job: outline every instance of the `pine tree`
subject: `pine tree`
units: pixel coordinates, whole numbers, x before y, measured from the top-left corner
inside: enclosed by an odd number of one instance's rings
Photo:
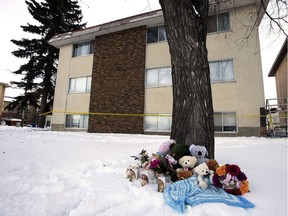
[[[59,55],[59,50],[48,43],[53,36],[66,32],[77,30],[83,28],[86,24],[81,23],[82,19],[82,14],[77,0],[48,0],[37,2],[36,0],[24,1],[27,4],[29,12],[39,24],[37,25],[28,24],[25,26],[21,26],[24,32],[35,34],[37,37],[31,39],[23,38],[20,40],[12,40],[10,41],[20,47],[18,50],[12,52],[13,55],[19,58],[24,58],[29,59],[27,63],[20,66],[20,68],[12,73],[24,75],[20,82],[11,82],[24,90],[24,94],[19,96],[9,105],[8,109],[13,109],[17,108],[23,110],[29,105],[35,106],[40,108],[40,113],[44,113],[50,111],[53,103],[54,91],[57,68],[57,63]],[[38,123],[38,127],[44,127],[45,120],[45,116],[39,116]]]

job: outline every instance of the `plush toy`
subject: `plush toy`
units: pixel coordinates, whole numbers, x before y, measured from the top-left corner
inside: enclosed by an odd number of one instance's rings
[[[190,147],[184,144],[174,143],[172,145],[171,143],[170,150],[171,152],[170,153],[173,158],[177,160],[178,160],[182,157],[188,155],[190,155],[189,148]]]
[[[209,159],[205,158],[208,156],[208,152],[205,147],[200,145],[196,145],[192,144],[189,148],[190,154],[191,156],[195,156],[197,159],[197,161],[196,166],[205,162]]]
[[[129,166],[124,174],[125,175],[122,177],[127,178],[132,182],[134,181],[138,178],[139,172],[139,165],[135,163],[135,164]]]
[[[194,174],[197,174],[197,178],[199,187],[203,190],[207,189],[208,185],[209,184],[213,181],[211,181],[213,177],[214,176],[210,176],[215,172],[209,170],[209,169],[208,165],[205,162],[200,164],[193,169]]]
[[[189,150],[189,146],[182,144],[176,143],[172,143],[170,147],[170,154],[175,160],[179,161],[180,158],[184,156],[191,156]],[[179,178],[178,179],[176,169],[179,168],[183,168],[178,162],[177,164],[173,166],[173,167],[175,171],[171,173],[171,175],[170,177],[172,182],[175,182],[179,180]],[[188,178],[186,174],[188,174],[182,173],[183,175],[182,177],[184,178]],[[179,172],[178,175],[180,175]],[[180,177],[181,179],[181,175]]]
[[[180,180],[186,179],[192,176],[193,174],[192,169],[195,165],[197,160],[196,157],[190,156],[183,156],[183,157],[179,159],[179,164],[183,167],[176,170],[176,174],[179,181]]]
[[[164,142],[160,145],[158,153],[163,157],[164,157],[169,154],[170,154],[171,150],[170,148],[173,143],[175,144],[176,143],[175,140],[168,140]]]
[[[214,174],[219,166],[218,162],[214,159],[208,159],[206,162],[207,166],[208,164],[209,170],[215,171],[214,172]]]
[[[192,170],[192,169],[195,165],[197,161],[196,157],[192,156],[184,156],[179,159],[179,163],[182,167],[183,168],[178,168],[177,171],[183,170],[188,171],[188,170]]]

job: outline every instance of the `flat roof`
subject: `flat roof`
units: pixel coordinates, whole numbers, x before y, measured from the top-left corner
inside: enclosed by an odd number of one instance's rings
[[[2,85],[6,87],[11,87],[8,83],[0,82],[0,85]]]
[[[83,42],[90,40],[94,40],[96,36],[107,34],[124,30],[137,27],[144,26],[154,26],[165,23],[164,22],[163,14],[161,9],[153,11],[144,13],[132,16],[117,20],[94,26],[62,34],[56,35],[48,42],[52,45],[57,48],[59,48],[64,45]],[[221,0],[222,4],[221,4],[216,12],[222,11],[247,5],[256,4],[260,5],[260,0],[236,0],[232,1],[228,0]],[[218,4],[218,1],[214,0],[210,0],[210,4],[211,8],[210,13],[215,13],[215,9],[214,4]],[[261,9],[258,16],[258,22],[260,22],[264,13]],[[270,0],[264,0],[265,8]]]

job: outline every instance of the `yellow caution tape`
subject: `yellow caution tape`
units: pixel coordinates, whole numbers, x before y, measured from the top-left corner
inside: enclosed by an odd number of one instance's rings
[[[39,114],[40,115],[48,115],[54,113],[58,113],[73,114],[92,115],[109,116],[130,116],[137,117],[152,116],[169,117],[173,115],[169,114],[137,114],[119,113],[111,113],[93,112],[83,112],[65,111],[61,111],[53,110],[51,111]]]
[[[51,111],[39,114],[40,116],[45,115],[49,115],[53,113],[75,114],[81,115],[90,115],[109,116],[119,116],[138,117],[152,116],[161,117],[170,117],[173,115],[171,114],[147,114],[149,113],[144,114],[128,113],[113,113],[95,112],[84,112],[66,111],[53,110]],[[267,115],[260,115],[252,114],[249,114],[245,115],[237,115],[238,118],[258,118],[262,117],[266,119]],[[270,113],[269,118],[269,123],[272,124],[273,124],[273,118],[284,117],[288,117],[288,115],[286,114],[280,114],[276,116],[272,116]]]

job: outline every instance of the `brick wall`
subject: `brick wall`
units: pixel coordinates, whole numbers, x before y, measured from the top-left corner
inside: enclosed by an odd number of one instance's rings
[[[91,93],[89,112],[113,113],[132,114],[144,114],[144,90],[145,68],[146,33],[146,27],[139,27],[131,29],[99,36],[95,38],[94,60],[93,65]],[[132,133],[143,133],[143,117],[123,116],[109,116],[89,115],[88,132],[95,132]]]

